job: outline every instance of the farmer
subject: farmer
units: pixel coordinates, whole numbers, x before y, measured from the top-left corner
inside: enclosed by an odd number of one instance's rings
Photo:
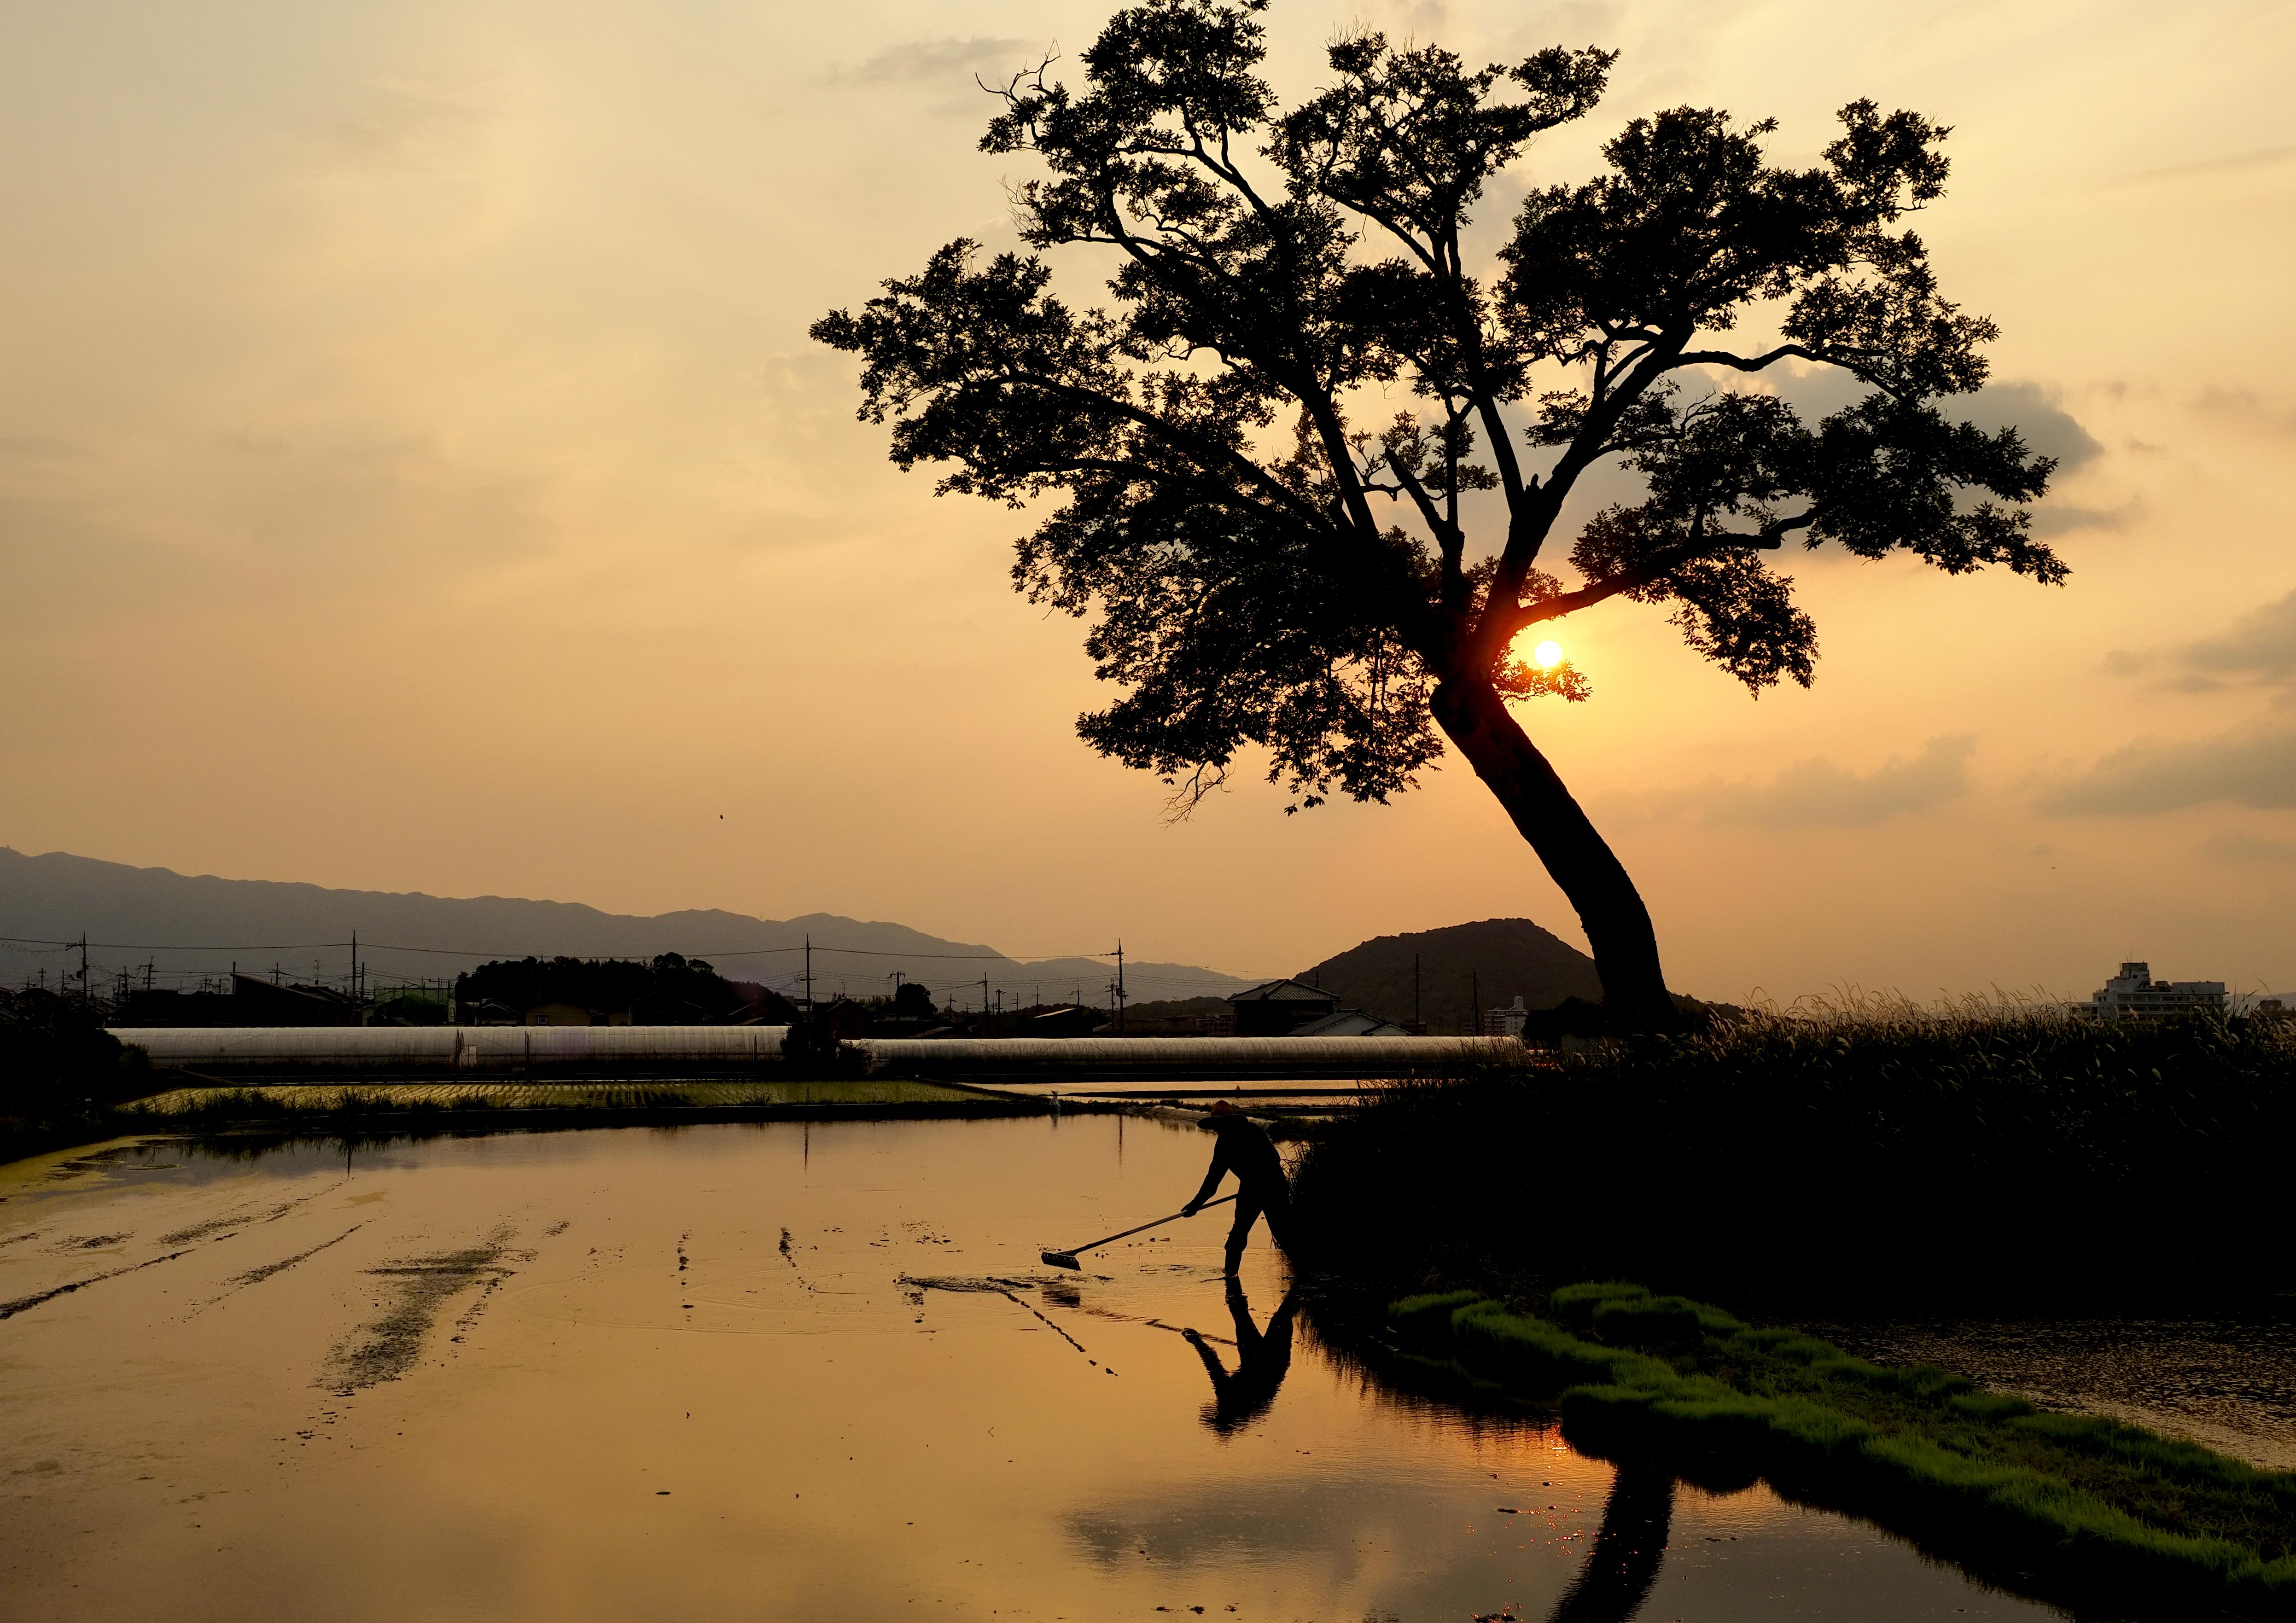
[[[1225,1099],[1214,1102],[1201,1124],[1218,1135],[1212,1160],[1202,1185],[1183,1210],[1191,1217],[1212,1197],[1225,1174],[1233,1170],[1239,1183],[1233,1225],[1226,1243],[1226,1275],[1235,1276],[1254,1221],[1265,1214],[1271,1237],[1288,1257],[1297,1257],[1288,1181],[1281,1157],[1264,1131]]]

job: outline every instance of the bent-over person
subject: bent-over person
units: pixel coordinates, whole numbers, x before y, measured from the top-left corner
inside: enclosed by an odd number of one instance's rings
[[[1240,1185],[1232,1225],[1226,1245],[1226,1275],[1235,1276],[1254,1222],[1265,1215],[1271,1237],[1288,1258],[1298,1260],[1289,1185],[1282,1158],[1265,1131],[1225,1099],[1214,1102],[1201,1125],[1218,1135],[1212,1160],[1202,1185],[1183,1210],[1191,1217],[1212,1197],[1225,1174],[1234,1172]]]

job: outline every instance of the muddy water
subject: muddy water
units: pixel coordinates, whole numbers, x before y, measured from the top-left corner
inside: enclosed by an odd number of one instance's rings
[[[12,1169],[0,1185],[0,1616],[53,1619],[1311,1619],[1933,1618],[2042,1616],[1860,1524],[1784,1505],[1761,1489],[1715,1497],[1582,1458],[1537,1425],[1472,1421],[1380,1391],[1327,1357],[1287,1307],[1281,1264],[1255,1246],[1239,1293],[1222,1287],[1214,1215],[1098,1254],[1080,1276],[1044,1268],[1037,1255],[1177,1206],[1209,1153],[1202,1134],[1158,1121],[1073,1116],[1067,1120],[704,1127],[439,1139],[351,1153],[304,1146],[232,1159],[174,1143]]]

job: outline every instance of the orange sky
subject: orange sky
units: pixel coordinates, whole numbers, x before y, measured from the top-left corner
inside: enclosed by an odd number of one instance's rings
[[[1455,765],[1396,806],[1281,816],[1281,796],[1249,782],[1173,828],[1155,782],[1093,758],[1070,731],[1096,694],[1072,624],[1046,620],[1005,588],[1011,513],[931,497],[852,416],[850,365],[808,344],[805,324],[957,235],[1007,236],[1001,182],[1027,166],[972,150],[985,110],[970,78],[1089,42],[1103,9],[1073,4],[156,4],[76,0],[0,12],[0,559],[8,632],[0,641],[0,843],[242,877],[579,900],[625,912],[713,905],[776,916],[824,908],[1045,955],[1106,946],[1243,972],[1292,970],[1371,934],[1521,913],[1576,937],[1567,909],[1472,777]],[[2048,504],[2067,588],[1808,556],[1796,566],[1821,632],[1818,684],[1751,701],[1647,610],[1615,602],[1563,633],[1595,699],[1526,716],[1642,881],[1677,986],[1711,997],[1890,986],[1921,996],[1997,985],[2086,993],[2124,955],[2174,976],[2296,987],[2296,563],[2286,465],[2296,443],[2287,270],[2296,232],[2296,13],[2270,5],[1279,4],[1277,79],[1308,88],[1322,42],[1351,20],[1503,59],[1552,42],[1623,48],[1611,97],[1587,127],[1534,150],[1516,184],[1585,175],[1596,141],[1634,113],[1688,101],[1783,119],[1774,154],[1806,160],[1852,96],[1915,107],[1956,127],[1952,194],[1923,225],[1952,296],[2001,322],[1996,379],[2077,454]]]

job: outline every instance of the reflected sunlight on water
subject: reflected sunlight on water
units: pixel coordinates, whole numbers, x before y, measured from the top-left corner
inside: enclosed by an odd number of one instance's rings
[[[0,1613],[61,1618],[1221,1618],[1305,1619],[1529,1618],[1767,1619],[1806,1612],[1875,1619],[2051,1614],[1988,1591],[1862,1524],[1784,1505],[1762,1488],[1720,1497],[1615,1474],[1536,1423],[1477,1417],[1393,1391],[1322,1348],[1288,1301],[1281,1262],[1256,1244],[1237,1294],[1219,1282],[1219,1212],[1093,1254],[1079,1275],[1046,1269],[1037,1253],[1176,1209],[1201,1176],[1209,1141],[1168,1122],[1098,1116],[999,1121],[741,1125],[442,1138],[352,1152],[304,1144],[233,1158],[173,1143],[0,1176],[0,1469],[12,1498],[0,1551]]]

